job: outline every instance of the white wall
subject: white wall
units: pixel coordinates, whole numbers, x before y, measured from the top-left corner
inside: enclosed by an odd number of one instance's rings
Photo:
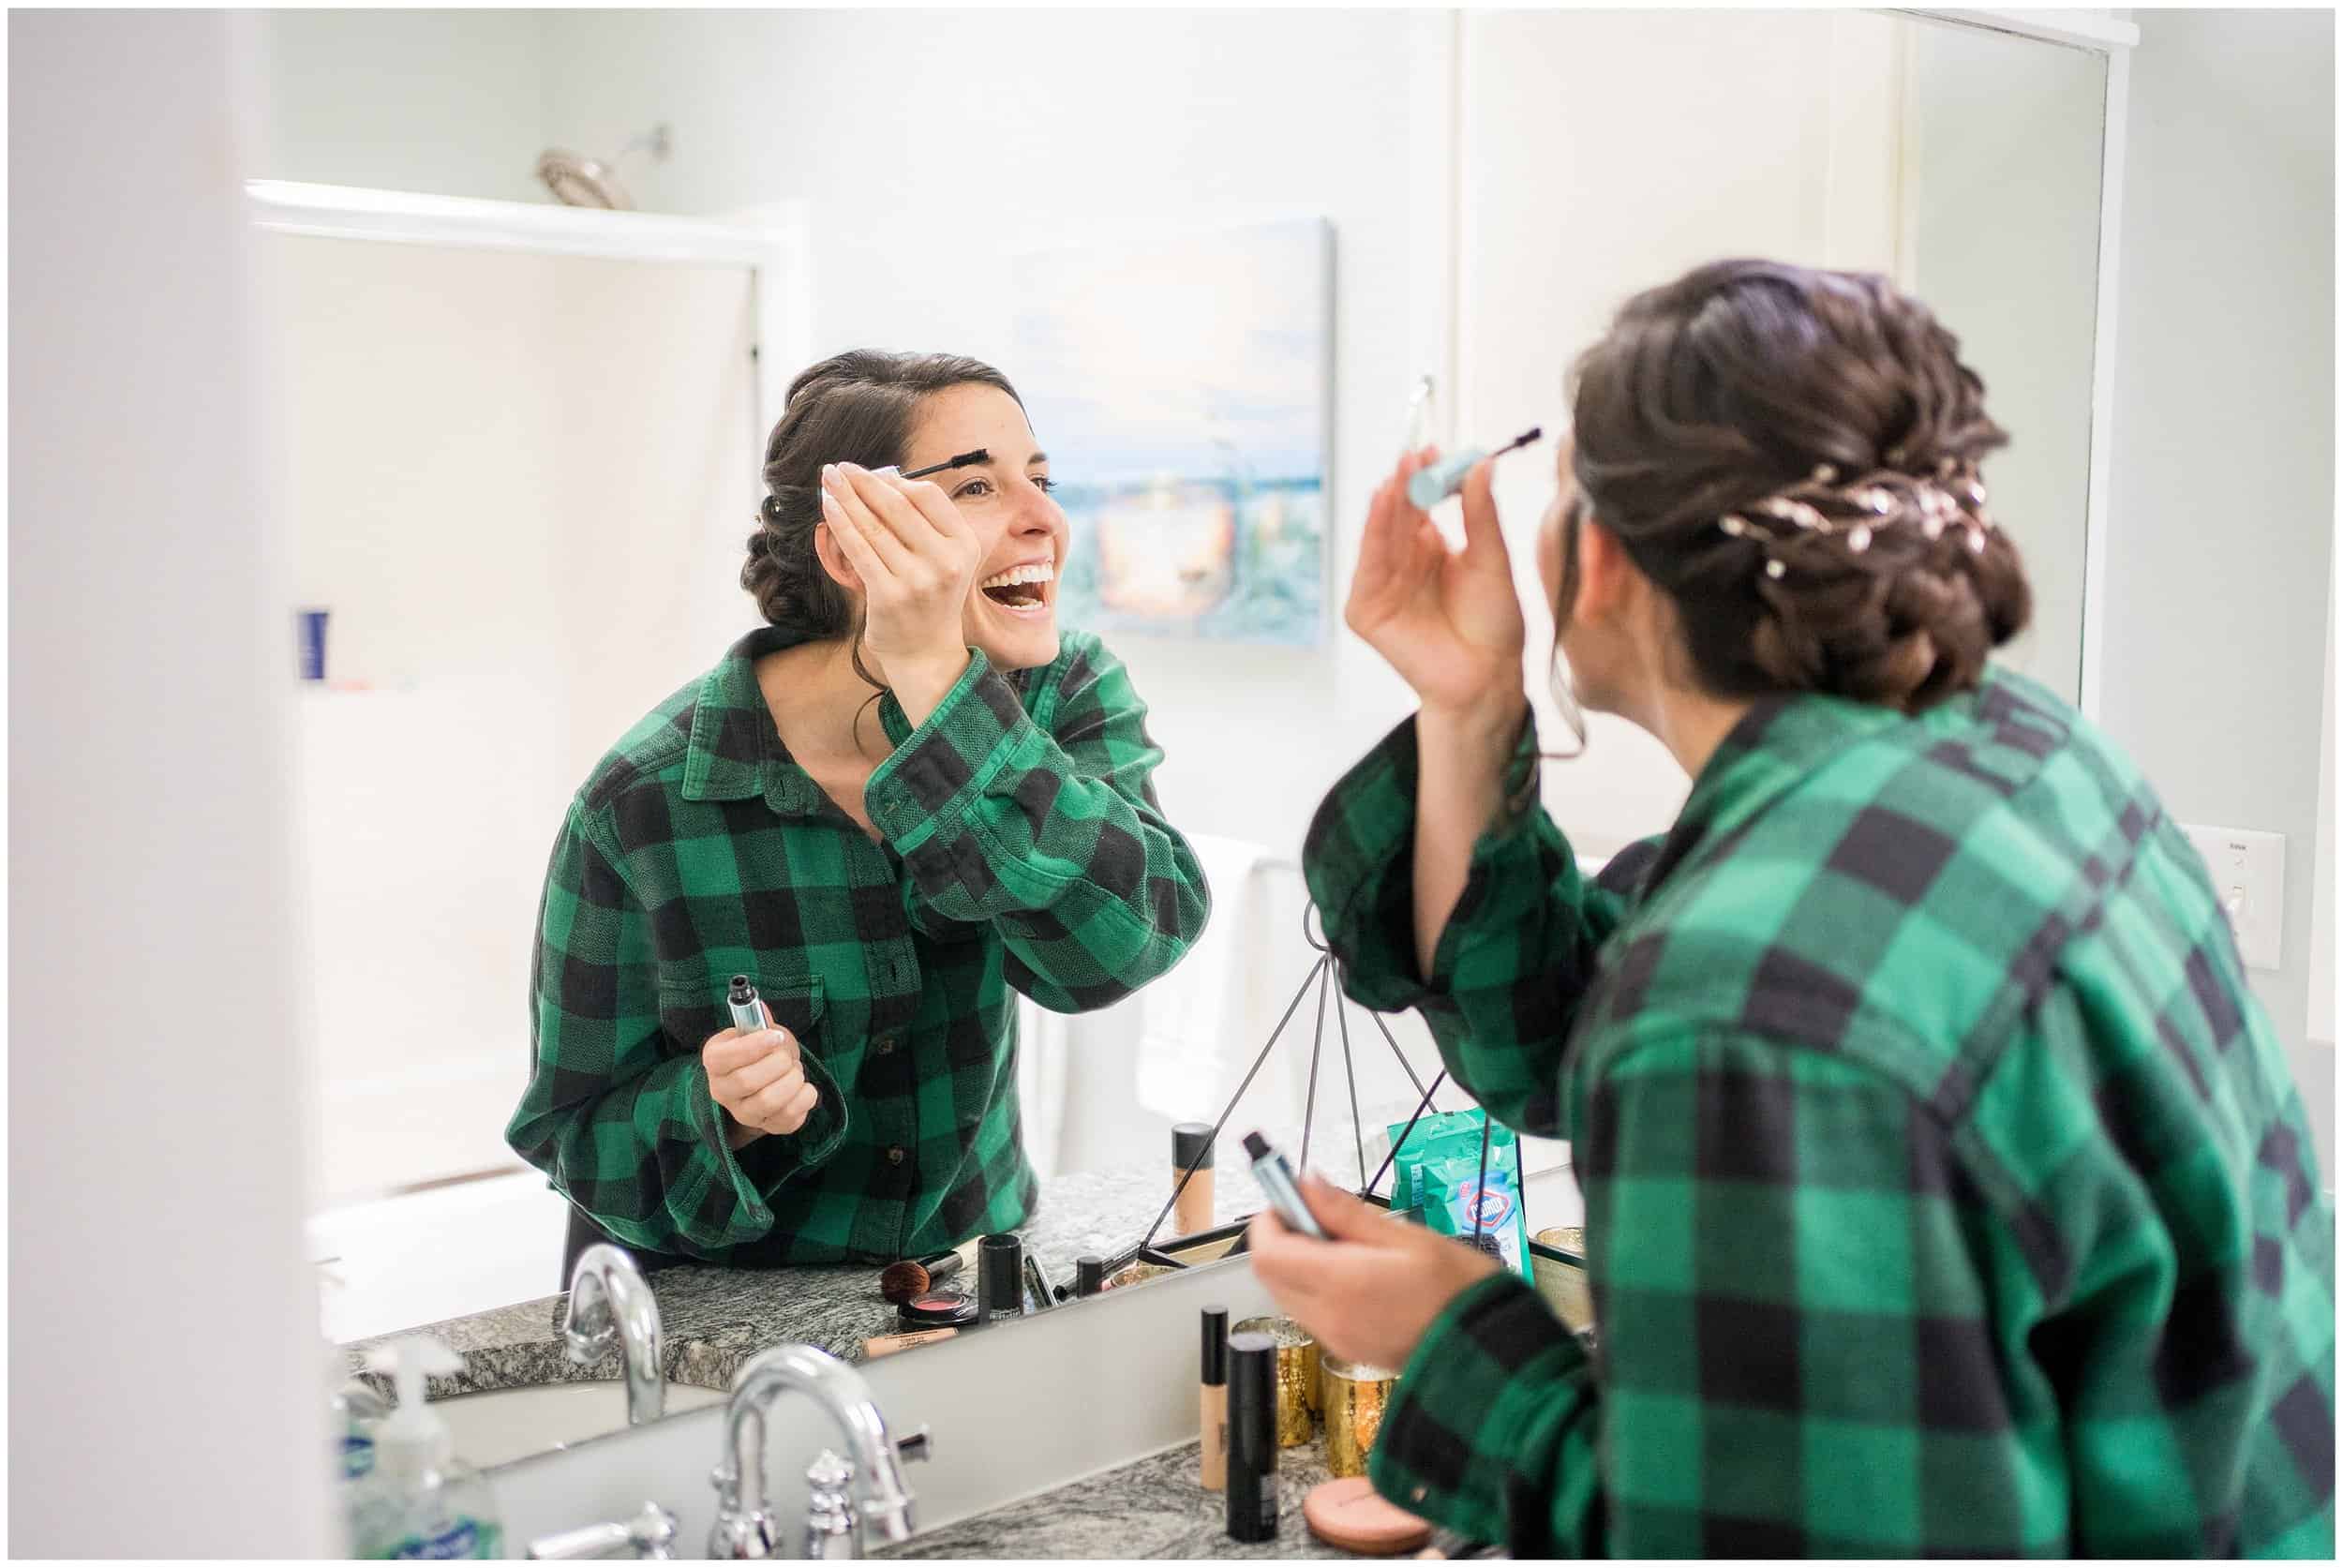
[[[721,654],[740,628],[746,597],[729,586],[755,507],[751,283],[748,270],[270,234],[272,334],[285,387],[286,496],[293,581],[302,604],[328,606],[327,685],[301,689],[299,835],[312,928],[324,1131],[322,1196],[334,1202],[515,1163],[501,1132],[525,1083],[530,1045],[524,996],[546,858],[570,797],[618,735]]]
[[[1333,219],[1336,255],[1336,429],[1331,498],[1336,559],[1347,565],[1363,500],[1395,451],[1411,373],[1404,330],[1411,312],[1437,306],[1437,287],[1411,256],[1415,216],[1427,209],[1410,173],[1411,150],[1440,128],[1417,117],[1407,12],[572,12],[550,23],[546,136],[574,145],[619,145],[643,123],[673,121],[678,157],[638,182],[644,205],[704,215],[798,196],[813,206],[815,352],[865,344],[1007,355],[1012,249],[1218,215],[1318,212]],[[1171,759],[1160,778],[1167,807],[1195,830],[1255,839],[1292,855],[1322,789],[1405,710],[1401,690],[1369,650],[1342,635],[1314,653],[1118,638]]]
[[[2175,816],[2186,822],[2282,832],[2287,838],[2284,967],[2253,981],[2293,1055],[2330,1182],[2335,1172],[2333,1048],[2305,1043],[2309,966],[2334,958],[2310,952],[2326,605],[2335,524],[2335,32],[2331,11],[2142,11],[2133,67],[2120,286],[2106,639],[2105,725],[2138,759]]]
[[[258,416],[239,112],[250,89],[248,24],[221,12],[15,14],[9,18],[10,742],[9,1013],[9,1552],[27,1557],[323,1556],[339,1546],[329,1522],[324,1393],[314,1288],[300,1249],[306,1098],[294,1045],[292,974],[298,962],[286,837],[289,607],[277,575]]]
[[[548,12],[519,10],[273,9],[258,13],[272,115],[255,159],[259,177],[524,201],[552,201],[532,172],[543,140],[543,73]],[[608,146],[574,149],[606,158],[628,138]]]

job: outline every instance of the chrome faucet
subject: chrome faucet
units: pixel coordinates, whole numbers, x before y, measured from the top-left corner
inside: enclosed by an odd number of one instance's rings
[[[900,1462],[927,1458],[931,1442],[924,1428],[897,1443],[889,1435],[861,1375],[841,1360],[813,1346],[788,1345],[767,1351],[747,1363],[737,1375],[726,1409],[724,1450],[711,1479],[718,1495],[718,1514],[708,1546],[710,1559],[739,1561],[769,1558],[774,1554],[774,1530],[764,1501],[766,1411],[783,1392],[804,1392],[826,1410],[844,1436],[847,1458],[826,1454],[808,1476],[815,1494],[809,1499],[805,1555],[842,1558],[860,1557],[862,1526],[872,1527],[886,1543],[901,1543],[913,1534],[913,1495],[903,1482]],[[858,1505],[850,1500],[858,1477],[863,1496]]]
[[[662,1418],[665,1396],[662,1329],[656,1299],[634,1260],[624,1250],[607,1243],[590,1246],[580,1254],[572,1272],[563,1326],[568,1360],[579,1366],[590,1366],[606,1352],[615,1337],[622,1343],[629,1426],[638,1426]]]

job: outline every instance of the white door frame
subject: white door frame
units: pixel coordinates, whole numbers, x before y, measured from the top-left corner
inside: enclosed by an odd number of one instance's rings
[[[776,203],[743,220],[719,220],[312,184],[261,180],[246,184],[255,223],[263,230],[298,235],[643,261],[745,267],[752,273],[755,313],[751,338],[756,353],[757,441],[778,418],[789,380],[811,354],[811,276],[808,229],[803,203]]]
[[[2079,707],[2086,717],[2099,718],[2103,693],[2105,598],[2111,524],[2109,500],[2112,445],[2118,279],[2131,52],[2141,37],[2138,25],[2089,10],[1907,8],[1904,14],[1996,32],[2102,55],[2106,65],[2086,514]]]

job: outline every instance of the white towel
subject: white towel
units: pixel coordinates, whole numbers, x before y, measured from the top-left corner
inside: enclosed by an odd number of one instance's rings
[[[1176,968],[1140,993],[1137,1093],[1141,1105],[1175,1121],[1213,1120],[1262,1042],[1248,1036],[1248,987],[1263,934],[1260,873],[1270,853],[1263,845],[1239,840],[1189,833],[1186,840],[1199,859],[1214,901],[1206,931]]]
[[[1066,1115],[1069,1038],[1068,1019],[1018,994],[1016,1001],[1018,1030],[1017,1083],[1023,1148],[1037,1176],[1047,1178],[1059,1173]]]

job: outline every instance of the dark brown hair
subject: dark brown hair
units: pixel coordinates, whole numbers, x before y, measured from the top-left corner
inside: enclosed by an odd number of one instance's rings
[[[808,367],[794,380],[766,447],[762,476],[769,491],[759,507],[759,528],[749,536],[739,581],[769,622],[800,629],[813,638],[859,635],[857,605],[818,559],[813,537],[821,517],[819,473],[825,464],[845,462],[871,469],[903,464],[918,406],[929,396],[963,385],[987,385],[1018,398],[1013,385],[998,369],[968,356],[858,350],[836,355]]]
[[[2008,439],[1982,410],[1983,383],[1928,309],[1878,276],[1739,259],[1710,263],[1631,300],[1574,368],[1574,470],[1579,496],[1566,520],[1560,621],[1576,597],[1575,528],[1589,514],[1674,604],[1698,686],[1733,699],[1810,690],[1918,711],[1977,684],[1989,654],[2026,625],[2031,598],[2015,545],[1989,521],[1969,484],[1978,461]],[[1760,517],[1752,504],[1785,493],[1813,504],[1832,527],[1808,530]],[[1727,531],[1722,521],[1745,512],[1745,531]]]

